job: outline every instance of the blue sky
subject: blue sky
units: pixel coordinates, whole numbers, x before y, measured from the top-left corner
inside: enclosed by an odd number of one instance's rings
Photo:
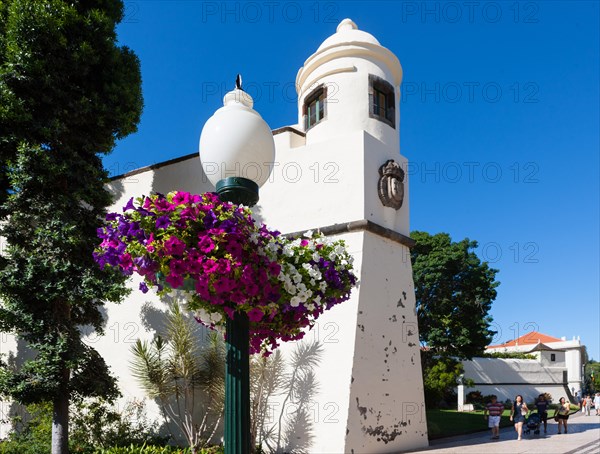
[[[237,72],[243,73],[245,89],[255,98],[255,107],[272,128],[296,123],[294,80],[299,67],[347,16],[398,56],[403,66],[400,136],[402,154],[410,160],[411,229],[450,233],[456,241],[466,237],[479,241],[478,255],[500,270],[498,296],[492,310],[498,343],[534,330],[558,337],[580,336],[592,358],[600,360],[599,245],[599,151],[600,19],[597,1],[512,1],[450,2],[424,1],[221,2],[217,1],[126,1],[126,18],[118,28],[120,42],[132,48],[141,59],[145,108],[138,132],[120,142],[104,163],[112,175],[195,152],[203,124],[222,103],[222,95],[232,87]]]

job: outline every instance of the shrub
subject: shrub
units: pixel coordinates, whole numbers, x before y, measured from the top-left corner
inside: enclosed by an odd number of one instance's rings
[[[52,404],[50,403],[28,405],[24,416],[18,415],[11,417],[12,430],[6,440],[0,444],[0,453],[5,454],[37,454],[51,451]]]
[[[466,401],[467,403],[476,404],[483,404],[483,397],[480,391],[476,390],[477,391],[472,391],[467,394],[466,397]]]
[[[188,448],[181,448],[169,446],[165,446],[161,447],[157,446],[139,445],[132,444],[132,445],[124,447],[116,447],[99,450],[94,454],[192,454],[192,451]],[[197,454],[224,454],[223,446],[214,446],[196,451]]]
[[[491,402],[493,394],[489,394],[491,395],[487,395],[483,396],[482,401],[484,405],[486,405]]]
[[[137,445],[139,453],[140,446],[157,444],[162,445],[166,444],[167,439],[158,435],[155,429],[155,425],[147,420],[143,404],[134,402],[127,404],[121,414],[107,402],[101,399],[87,399],[73,402],[70,409],[71,417],[69,447],[69,453],[90,454],[98,452],[104,448]],[[40,404],[30,404],[24,408],[24,415],[16,415],[11,418],[12,429],[7,439],[0,444],[0,454],[37,454],[51,452],[52,403],[47,402]],[[151,450],[147,452],[153,454]]]

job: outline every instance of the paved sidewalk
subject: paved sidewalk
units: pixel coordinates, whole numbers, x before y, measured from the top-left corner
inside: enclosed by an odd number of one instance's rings
[[[429,447],[423,450],[411,451],[420,453],[429,452],[437,454],[448,453],[474,453],[488,454],[497,453],[518,454],[522,453],[535,454],[549,454],[553,453],[570,454],[600,454],[600,416],[585,416],[578,412],[570,417],[568,421],[568,433],[559,435],[557,431],[557,424],[552,420],[548,422],[548,431],[545,435],[542,428],[540,435],[534,435],[533,431],[529,434],[523,434],[523,439],[519,442],[513,427],[501,429],[500,434],[500,440],[490,440],[490,433],[488,432],[454,437],[432,441]]]

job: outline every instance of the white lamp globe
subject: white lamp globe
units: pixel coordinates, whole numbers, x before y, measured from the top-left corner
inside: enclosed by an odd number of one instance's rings
[[[224,96],[224,106],[217,110],[204,126],[200,136],[199,153],[202,166],[206,175],[213,185],[226,178],[235,177],[241,177],[252,181],[260,187],[267,181],[272,170],[275,157],[275,147],[271,129],[258,113],[253,108],[253,101],[250,95],[240,89],[236,88]]]

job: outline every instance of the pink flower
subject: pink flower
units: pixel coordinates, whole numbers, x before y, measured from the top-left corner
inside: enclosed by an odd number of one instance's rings
[[[263,317],[263,313],[261,309],[255,307],[250,310],[247,314],[250,321],[251,322],[256,322],[260,321]]]
[[[187,263],[182,260],[172,260],[169,266],[171,271],[171,273],[179,275],[185,274],[188,272],[188,268]]]
[[[247,298],[245,294],[240,291],[235,291],[230,294],[230,300],[235,303],[238,304],[242,304],[246,302]]]
[[[221,293],[231,292],[237,285],[236,281],[227,277],[222,277],[218,279],[213,283],[216,292]]]
[[[198,247],[200,251],[206,254],[212,251],[215,247],[214,243],[210,237],[208,236],[203,236],[199,239],[201,240],[198,242]]]
[[[208,259],[202,264],[204,272],[208,274],[217,272],[216,271],[218,266],[216,261],[211,259]]]
[[[206,300],[210,299],[210,294],[209,290],[208,281],[206,277],[204,276],[200,276],[196,281],[195,285],[196,289],[196,291],[202,298]]]
[[[198,212],[197,214],[197,209],[192,207],[186,207],[186,208],[182,210],[180,215],[182,219],[196,219]]]
[[[128,253],[124,253],[126,254],[121,255],[119,259],[119,263],[123,269],[128,269],[132,268],[133,264],[133,262],[130,254]]]
[[[232,256],[237,258],[241,256],[243,248],[242,247],[237,241],[228,241],[230,242],[226,243],[225,248]]]
[[[178,256],[182,256],[184,252],[186,247],[185,243],[174,236],[172,236],[164,243],[165,251],[168,255]]]
[[[251,282],[250,282],[246,284],[246,292],[249,297],[253,297],[257,295],[258,294],[260,289],[259,288],[255,283]]]
[[[176,289],[182,286],[184,281],[183,277],[180,275],[175,274],[171,273],[170,275],[165,278],[166,282],[170,284],[170,286],[174,289]]]
[[[268,266],[269,273],[273,276],[279,276],[279,275],[281,271],[281,266],[279,263],[275,262],[270,262]]]
[[[164,198],[157,198],[154,202],[155,208],[159,211],[164,211],[168,212],[170,211],[174,211],[175,207],[176,206],[170,203]]]
[[[173,204],[176,205],[182,205],[189,204],[190,202],[190,194],[187,192],[179,191],[174,195],[173,200]]]
[[[149,197],[145,197],[144,200],[143,205],[142,205],[144,209],[149,210],[154,206],[153,200]]]
[[[218,261],[217,272],[220,274],[228,274],[231,270],[231,265],[228,259],[219,259]]]
[[[199,274],[203,269],[202,264],[200,259],[193,257],[188,257],[187,264],[188,270],[190,274]]]
[[[254,271],[251,265],[246,265],[243,270],[241,278],[240,278],[242,282],[246,284],[251,283],[255,281]]]

